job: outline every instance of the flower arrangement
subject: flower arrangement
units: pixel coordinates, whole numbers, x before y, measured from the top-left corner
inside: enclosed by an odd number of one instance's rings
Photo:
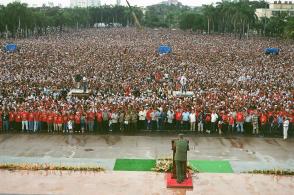
[[[246,172],[246,173],[257,174],[263,174],[278,175],[294,175],[294,171],[290,170],[291,169],[285,170],[276,169],[272,169],[270,170],[255,170]]]
[[[172,158],[160,158],[162,159],[157,159],[156,162],[155,168],[152,168],[153,171],[158,172],[172,172],[173,165],[173,161]],[[199,172],[198,170],[192,167],[188,164],[187,167],[187,171],[191,173],[195,173]]]
[[[92,166],[94,167],[79,166],[81,167],[75,166],[56,165],[46,164],[38,164],[40,163],[32,164],[10,164],[6,163],[8,164],[0,164],[0,169],[15,170],[28,170],[32,171],[45,170],[56,170],[75,171],[89,171],[98,172],[105,171],[105,169],[101,167],[96,166],[98,167]]]

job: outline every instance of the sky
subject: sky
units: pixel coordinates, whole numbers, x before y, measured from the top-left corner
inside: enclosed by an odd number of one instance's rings
[[[70,0],[19,0],[23,3],[27,3],[30,6],[35,5],[40,6],[45,3],[46,4],[48,5],[48,2],[53,2],[56,6],[60,4],[63,6],[61,7],[69,7],[70,3]],[[209,4],[217,2],[222,0],[179,0],[183,5],[194,6],[200,6],[204,4]],[[130,3],[133,7],[134,5],[141,6],[146,6],[159,3],[163,1],[164,0],[129,0]],[[116,0],[100,0],[102,5],[106,4],[108,5],[112,4],[116,4]],[[16,1],[14,0],[0,0],[0,4],[4,4],[5,5],[11,2]],[[122,5],[126,5],[125,0],[121,0],[122,4]]]

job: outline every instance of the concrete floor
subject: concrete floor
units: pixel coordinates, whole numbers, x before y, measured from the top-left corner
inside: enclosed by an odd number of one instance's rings
[[[76,165],[76,164],[99,165],[109,170],[112,170],[116,158],[126,158],[155,159],[165,157],[171,157],[171,139],[176,138],[176,135],[160,135],[156,134],[147,136],[132,136],[110,135],[65,135],[31,134],[0,134],[0,163],[19,162],[46,163]],[[273,168],[286,169],[293,169],[294,165],[294,139],[283,140],[279,138],[234,137],[233,138],[213,137],[202,137],[191,135],[187,136],[190,142],[190,150],[188,153],[188,159],[193,160],[229,160],[235,172],[242,172],[257,169],[269,169]]]
[[[86,172],[86,173],[59,171],[52,172],[40,171],[0,171],[1,180],[0,185],[0,193],[15,194],[80,194],[93,194],[106,195],[110,194],[117,195],[135,195],[139,194],[144,195],[193,195],[191,194],[226,195],[259,195],[263,194],[272,195],[292,195],[294,187],[294,177],[262,175],[238,174],[213,174],[203,173],[193,176],[193,182],[194,188],[189,190],[181,189],[170,189],[166,188],[165,174],[161,173],[147,172],[114,172],[110,171],[102,173],[98,173]]]
[[[257,169],[294,169],[294,139],[284,140],[276,138],[235,137],[231,138],[213,137],[201,137],[193,135],[186,136],[190,143],[190,150],[187,157],[191,160],[228,160],[236,174],[215,174],[201,173],[193,177],[194,190],[166,189],[165,174],[150,172],[126,172],[112,171],[116,158],[125,158],[154,159],[164,157],[171,157],[171,140],[177,137],[169,134],[161,135],[156,134],[144,136],[96,135],[59,135],[37,134],[0,134],[0,163],[45,163],[56,164],[98,166],[105,168],[105,173],[55,171],[51,172],[41,171],[12,171],[4,170],[0,171],[0,194],[92,194],[107,195],[111,193],[115,195],[124,194],[129,195],[146,194],[174,194],[178,195],[193,194],[268,194],[288,195],[293,194],[294,184],[294,177],[262,175],[237,174],[241,172]]]

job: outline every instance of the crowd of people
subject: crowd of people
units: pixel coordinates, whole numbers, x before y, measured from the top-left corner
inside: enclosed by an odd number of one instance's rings
[[[93,29],[34,38],[14,40],[20,49],[16,52],[10,54],[0,50],[0,99],[1,131],[32,132],[44,131],[53,133],[116,132],[134,133],[143,130],[195,131],[201,133],[214,133],[221,134],[244,133],[262,135],[280,134],[287,139],[287,132],[293,133],[294,111],[293,107],[294,83],[293,75],[294,69],[294,51],[293,42],[255,38],[239,40],[229,36],[219,35],[204,35],[194,34],[190,32],[146,29],[142,32],[132,28],[114,28],[112,29]],[[68,92],[76,87],[74,82],[77,74],[87,79],[87,86],[91,91],[88,97],[67,96]],[[181,91],[180,77],[187,78],[186,91],[193,92],[191,96],[174,96],[173,91]],[[171,54],[159,55],[157,49],[161,43],[170,45],[173,50]],[[275,47],[281,48],[280,54],[274,56],[264,54],[264,48]],[[5,40],[0,40],[0,44],[4,46]]]

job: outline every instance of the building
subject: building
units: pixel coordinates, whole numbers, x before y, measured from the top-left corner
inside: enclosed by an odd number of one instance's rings
[[[101,5],[101,1],[99,0],[70,0],[70,7],[97,7]]]
[[[270,3],[269,8],[264,8],[256,9],[255,15],[256,14],[258,18],[266,17],[269,18],[273,16],[277,16],[284,13],[288,15],[289,16],[294,16],[294,5],[292,1],[284,1],[283,3],[280,1],[274,1],[274,3]]]
[[[177,0],[169,0],[161,2],[161,4],[172,5],[176,5],[180,2]]]

